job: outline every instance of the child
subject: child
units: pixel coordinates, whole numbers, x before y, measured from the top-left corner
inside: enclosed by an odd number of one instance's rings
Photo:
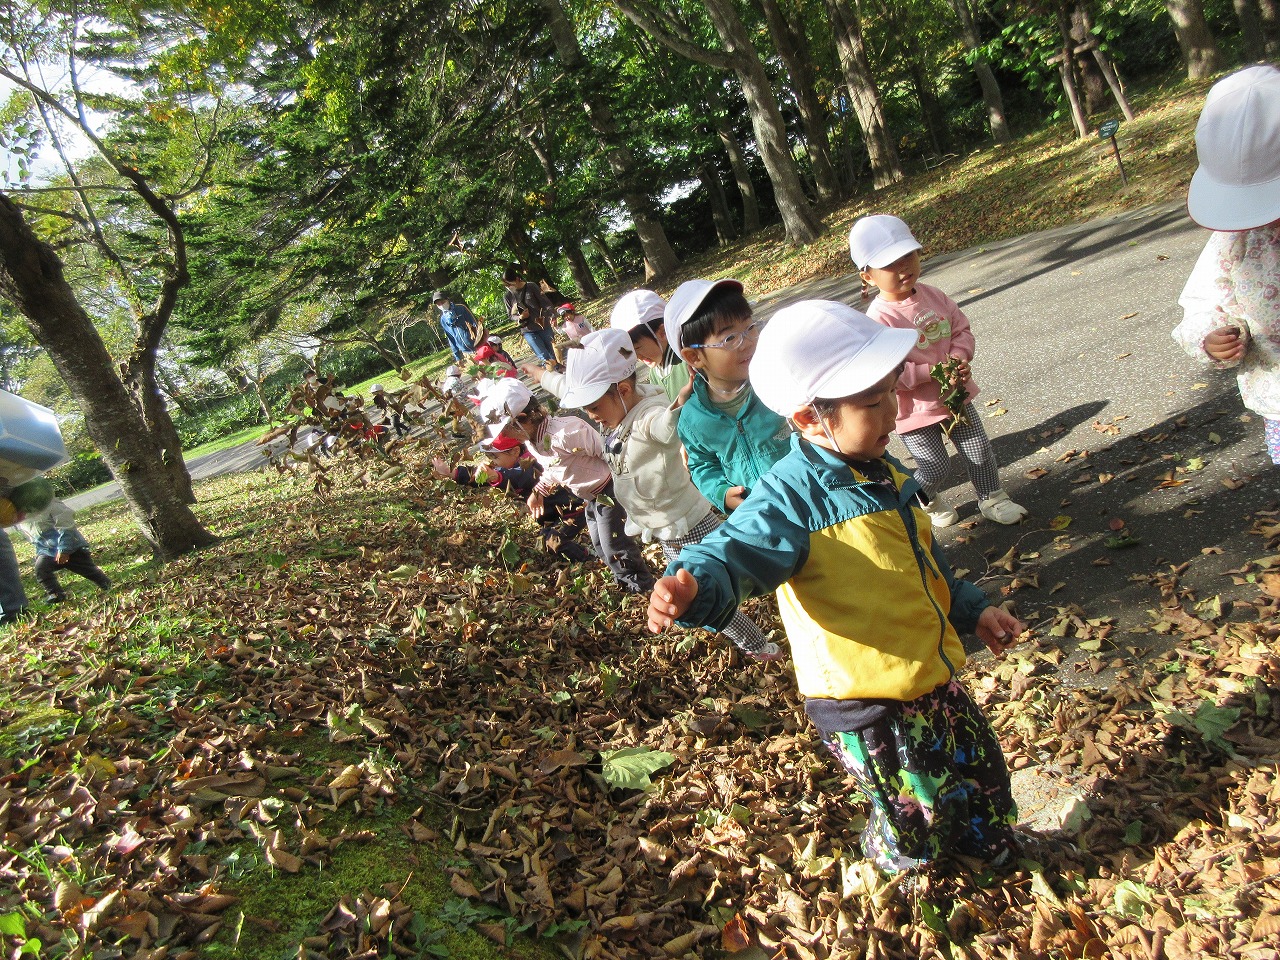
[[[1280,71],[1271,66],[1252,66],[1223,79],[1210,89],[1195,133],[1199,165],[1189,188],[1188,211],[1193,221],[1213,231],[1178,300],[1186,315],[1172,334],[1189,354],[1221,368],[1235,368],[1243,404],[1263,418],[1267,451],[1273,463],[1280,464]]]
[[[490,376],[511,378],[519,375],[514,364],[504,359],[492,345],[486,342],[475,351],[474,358],[476,363],[490,369]]]
[[[40,476],[15,488],[8,496],[18,514],[20,530],[35,547],[35,577],[46,592],[46,602],[56,603],[67,600],[56,573],[59,568],[65,568],[91,581],[105,592],[111,588],[112,582],[93,561],[89,544],[74,524],[74,512],[54,495],[52,485]]]
[[[403,403],[397,399],[388,396],[383,385],[374,383],[370,388],[371,402],[382,412],[382,424],[384,428],[388,421],[398,437],[402,439],[411,432],[404,423],[402,417],[404,410]]]
[[[776,589],[806,712],[871,805],[862,851],[885,871],[906,869],[952,851],[1002,864],[1014,855],[1016,811],[1007,767],[993,729],[955,677],[966,656],[957,630],[973,630],[996,655],[1024,629],[1022,622],[988,602],[978,587],[954,577],[919,506],[919,484],[886,450],[896,419],[896,379],[916,341],[914,332],[883,327],[842,303],[808,300],[782,309],[762,335],[750,376],[760,401],[796,424],[789,451],[728,521],[700,544],[686,547],[658,583],[649,602],[649,628],[658,633],[673,624],[723,626],[743,600]]]
[[[640,533],[646,542],[658,540],[668,561],[675,561],[684,545],[698,542],[721,523],[720,517],[689,479],[684,467],[677,429],[681,408],[671,409],[665,394],[652,385],[637,385],[635,352],[625,331],[610,329],[589,334],[582,340],[582,348],[568,351],[564,405],[581,408],[609,433],[605,440],[606,459],[614,477],[614,495],[628,514],[627,534]],[[726,636],[754,660],[773,660],[782,656],[776,643],[771,642],[746,615],[740,612],[722,629]]]
[[[446,397],[451,397],[460,391],[462,378],[460,366],[452,364],[445,369],[445,376],[440,386],[441,393]]]
[[[572,416],[550,417],[522,382],[513,378],[494,381],[484,394],[480,404],[481,420],[490,425],[490,433],[523,441],[528,452],[542,466],[542,474],[527,500],[532,515],[539,520],[545,511],[545,499],[562,486],[586,502],[584,510],[588,531],[597,552],[623,588],[634,593],[647,593],[655,580],[637,545],[625,532],[626,514],[612,501],[613,485],[599,432],[580,418]]]
[[[492,348],[495,356],[502,361],[510,366],[515,367],[516,363],[509,353],[503,348],[503,341],[501,337],[497,335],[491,335],[486,338],[485,343]]]
[[[679,286],[666,308],[664,323],[669,344],[691,368],[694,386],[679,421],[679,433],[688,453],[688,466],[694,483],[711,503],[727,515],[740,506],[753,486],[788,449],[790,430],[787,421],[758,401],[748,379],[748,368],[765,321],[753,321],[751,307],[743,295],[742,285],[735,280],[692,280]]]
[[[690,368],[670,346],[663,321],[666,303],[660,296],[650,290],[635,290],[623,295],[614,307],[611,316],[611,327],[627,332],[638,357],[649,366],[649,382],[661,388],[671,402],[675,402],[689,384]]]
[[[971,400],[979,392],[969,373],[975,344],[966,316],[952,300],[936,288],[919,282],[921,246],[901,219],[892,216],[879,215],[860,218],[849,232],[850,254],[865,283],[880,288],[866,314],[883,325],[916,332],[917,340],[898,382],[898,417],[896,430],[916,463],[915,477],[929,499],[925,509],[934,527],[946,527],[959,521],[959,515],[938,493],[950,469],[950,457],[944,445],[944,426],[954,415],[941,401],[941,385],[931,378],[931,367],[953,356],[960,361],[956,375],[967,391],[963,420],[955,424],[948,435],[961,455],[978,496],[981,515],[999,524],[1016,524],[1029,513],[1002,490],[993,449]]]
[[[441,458],[432,459],[432,469],[437,476],[468,486],[499,488],[509,496],[523,502],[532,494],[537,481],[537,472],[521,464],[521,443],[517,439],[500,436],[483,440],[480,447],[489,460],[489,468],[475,468],[463,465],[452,468]],[[581,562],[590,559],[590,552],[574,539],[584,529],[583,501],[561,487],[543,499],[543,514],[538,519],[545,548],[554,555],[569,560]]]

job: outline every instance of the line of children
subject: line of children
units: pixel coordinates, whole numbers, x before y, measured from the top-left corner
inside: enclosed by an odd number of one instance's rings
[[[850,255],[864,283],[879,288],[866,314],[883,325],[915,332],[917,340],[907,357],[897,388],[898,412],[896,430],[916,463],[915,477],[928,497],[927,511],[934,526],[945,527],[959,521],[959,514],[938,494],[952,466],[944,441],[944,426],[953,416],[941,400],[941,385],[931,377],[931,367],[952,357],[961,361],[957,373],[967,393],[963,420],[955,424],[948,436],[961,455],[978,497],[980,514],[999,524],[1016,524],[1027,516],[1027,509],[1012,501],[1002,489],[994,450],[971,399],[979,392],[970,372],[975,342],[967,317],[953,301],[937,288],[920,282],[920,245],[901,218],[878,214],[858,219],[849,233]]]
[[[791,429],[786,420],[758,401],[747,376],[764,322],[753,320],[752,309],[739,282],[725,279],[716,281],[698,279],[680,284],[666,307],[664,321],[668,345],[680,354],[691,370],[693,388],[679,421],[679,433],[688,455],[688,467],[694,484],[716,508],[728,515],[742,503],[758,480],[787,452]]]
[[[921,508],[920,485],[886,450],[897,420],[897,379],[917,339],[916,332],[883,326],[842,303],[810,300],[781,310],[762,334],[749,374],[759,402],[796,426],[787,452],[725,523],[670,564],[651,596],[648,625],[655,632],[679,625],[724,627],[743,600],[776,590],[807,715],[872,805],[863,840],[863,853],[888,872],[908,868],[953,851],[1003,864],[1016,853],[1016,810],[1000,745],[988,721],[955,678],[966,656],[957,631],[973,631],[998,655],[1025,627],[1011,615],[989,603],[979,588],[953,576]]]
[[[658,540],[668,561],[676,560],[685,545],[698,542],[722,523],[719,515],[695,487],[685,471],[677,428],[682,408],[672,408],[665,394],[653,385],[637,383],[636,354],[628,334],[615,328],[587,334],[579,349],[567,350],[564,405],[582,409],[608,432],[604,442],[605,456],[613,476],[613,493],[628,515],[627,533],[640,534],[646,542]],[[755,660],[772,660],[782,656],[779,650],[745,614],[738,612],[723,628],[724,635]]]
[[[654,576],[635,541],[625,533],[625,512],[613,501],[613,483],[600,434],[585,421],[575,416],[550,416],[524,383],[516,379],[504,379],[492,383],[481,398],[479,412],[491,435],[504,435],[523,442],[528,452],[542,467],[542,474],[527,500],[532,516],[540,519],[545,509],[545,498],[562,486],[586,502],[584,513],[593,546],[623,588],[634,593],[645,593],[653,586]]]
[[[1217,82],[1209,92],[1195,133],[1199,165],[1189,187],[1188,212],[1195,222],[1214,231],[1197,261],[1178,302],[1186,313],[1172,335],[1190,355],[1221,369],[1236,368],[1239,392],[1246,407],[1263,417],[1266,448],[1272,462],[1280,465],[1280,68],[1253,65]]]
[[[440,478],[453,480],[456,484],[483,488],[498,488],[512,498],[524,502],[532,495],[538,480],[537,472],[521,463],[522,443],[518,440],[503,435],[482,440],[481,449],[489,461],[488,467],[478,469],[464,464],[452,468],[441,458],[432,459],[432,470]],[[543,511],[537,519],[545,548],[553,555],[579,563],[590,559],[590,552],[575,539],[585,526],[583,501],[562,486],[543,497]]]

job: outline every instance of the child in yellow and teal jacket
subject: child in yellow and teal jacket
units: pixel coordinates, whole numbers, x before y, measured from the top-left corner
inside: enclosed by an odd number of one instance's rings
[[[932,534],[917,482],[886,450],[896,420],[896,378],[916,338],[914,331],[885,328],[844,304],[809,300],[781,310],[761,336],[749,374],[759,400],[795,425],[789,453],[764,476],[728,521],[698,544],[686,546],[654,589],[649,606],[649,628],[658,633],[674,623],[722,628],[745,599],[776,590],[807,715],[872,805],[863,841],[864,854],[886,871],[908,869],[951,851],[1003,864],[1016,854],[1016,811],[1007,767],[994,730],[955,677],[966,656],[957,631],[973,631],[997,654],[1025,628],[1015,617],[989,603],[977,586],[955,578]]]

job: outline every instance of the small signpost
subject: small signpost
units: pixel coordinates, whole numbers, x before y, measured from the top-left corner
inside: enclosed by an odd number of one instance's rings
[[[1101,124],[1098,132],[1100,139],[1109,140],[1118,166],[1122,185],[1127,185],[1127,180],[1116,138],[1120,123],[1119,119],[1109,119]]]

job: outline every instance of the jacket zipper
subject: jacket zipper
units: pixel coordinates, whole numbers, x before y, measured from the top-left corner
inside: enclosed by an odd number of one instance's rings
[[[947,620],[946,616],[938,605],[928,582],[927,564],[921,553],[914,516],[909,505],[904,510],[900,505],[897,509],[907,528],[914,555],[915,554],[922,581],[922,585],[939,618],[940,631],[937,646],[938,655],[946,666],[951,677],[955,677],[955,668],[943,650]]]

